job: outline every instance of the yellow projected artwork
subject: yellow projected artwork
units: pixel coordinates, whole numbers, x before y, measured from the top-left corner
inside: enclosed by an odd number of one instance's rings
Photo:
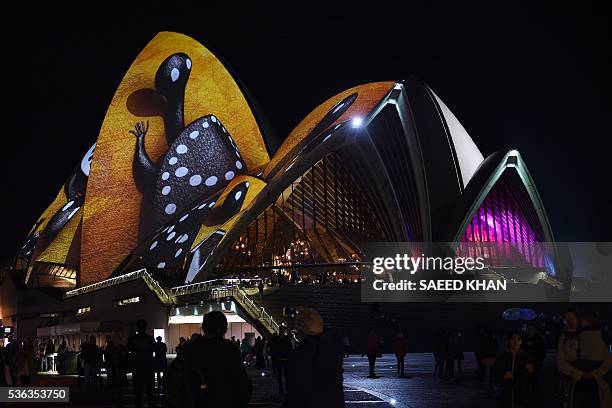
[[[102,279],[117,267],[136,245],[148,238],[159,224],[152,220],[157,210],[143,207],[155,205],[144,200],[155,201],[156,178],[162,179],[164,172],[149,177],[150,184],[138,189],[134,166],[137,138],[130,132],[138,121],[148,122],[148,131],[144,138],[144,149],[152,163],[159,164],[162,159],[170,160],[169,148],[184,130],[206,115],[213,115],[223,127],[220,132],[230,134],[242,159],[242,171],[261,167],[269,161],[262,134],[244,96],[221,62],[203,46],[191,38],[176,33],[162,32],[149,43],[132,64],[115,94],[107,113],[98,138],[96,154],[99,159],[94,162],[88,186],[84,216],[81,267],[81,282],[90,283]],[[187,140],[205,143],[203,135],[196,139],[189,137],[195,129],[187,134]],[[177,61],[169,61],[166,67],[160,67],[169,56],[178,55]],[[199,184],[206,187],[206,179]],[[210,119],[211,130],[215,123]],[[215,189],[223,183],[217,182]],[[207,129],[201,128],[202,135]]]
[[[29,234],[17,257],[25,266],[27,283],[36,272],[38,265],[65,265],[77,271],[80,286],[95,283],[136,265],[159,271],[182,270],[186,282],[197,278],[208,257],[222,244],[227,246],[224,237],[235,237],[236,231],[258,215],[250,208],[266,206],[275,198],[269,194],[270,182],[277,179],[279,171],[289,160],[304,156],[323,133],[339,127],[356,117],[367,117],[394,86],[392,81],[357,86],[328,99],[304,119],[288,137],[271,161],[257,119],[242,91],[223,64],[200,43],[182,34],[163,32],[154,37],[136,58],[120,83],[108,108],[96,142],[86,153],[52,203],[41,216]],[[52,277],[31,281],[52,283]],[[285,177],[278,185],[286,186],[291,180]]]

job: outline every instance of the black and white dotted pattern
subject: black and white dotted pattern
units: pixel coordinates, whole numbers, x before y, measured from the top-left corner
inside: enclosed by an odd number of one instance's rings
[[[169,148],[161,163],[155,188],[153,204],[154,210],[154,228],[159,228],[181,213],[192,203],[212,195],[220,191],[239,174],[245,174],[247,169],[235,143],[228,131],[217,117],[213,115],[207,115],[196,120],[186,127]]]
[[[201,225],[216,226],[223,224],[240,211],[244,202],[250,183],[246,181],[238,184],[229,192],[221,204],[216,205],[220,194],[216,194],[214,198],[210,198],[194,205],[180,215],[174,218],[145,245],[139,251],[146,265],[158,268],[177,268],[181,267],[192,245]]]
[[[180,215],[175,217],[139,250],[139,254],[142,258],[146,266],[157,268],[177,268],[181,267],[202,224],[208,215],[215,206],[218,198],[218,194],[194,205]]]

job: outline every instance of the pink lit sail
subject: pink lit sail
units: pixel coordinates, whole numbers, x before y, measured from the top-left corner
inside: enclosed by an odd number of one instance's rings
[[[465,232],[461,238],[461,243],[483,243],[481,247],[469,245],[468,252],[477,252],[471,255],[482,256],[488,258],[490,266],[503,265],[511,265],[519,267],[528,267],[543,268],[554,275],[549,257],[542,245],[538,244],[542,241],[539,223],[534,215],[533,206],[529,200],[521,199],[521,194],[511,187],[510,175],[501,178],[489,193],[466,228]]]

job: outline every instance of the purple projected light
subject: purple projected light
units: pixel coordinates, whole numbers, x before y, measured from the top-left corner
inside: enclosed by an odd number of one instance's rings
[[[491,266],[531,266],[537,268],[545,268],[549,274],[554,275],[554,271],[548,255],[539,243],[542,242],[539,223],[535,219],[533,207],[530,201],[519,200],[509,184],[508,176],[499,180],[487,196],[480,207],[476,212],[470,224],[467,225],[465,232],[461,238],[461,243],[496,243],[494,246],[483,246],[475,251],[489,260]],[[516,264],[517,254],[521,261],[520,264]],[[531,217],[527,216],[531,212]]]

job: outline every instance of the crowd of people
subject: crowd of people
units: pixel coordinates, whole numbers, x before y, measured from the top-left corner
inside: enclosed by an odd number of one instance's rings
[[[477,341],[474,353],[477,364],[476,377],[488,394],[496,398],[500,407],[536,407],[556,395],[562,408],[603,408],[612,407],[611,389],[612,385],[612,356],[609,339],[593,313],[579,313],[570,309],[564,315],[565,326],[558,339],[554,372],[547,372],[555,381],[551,395],[542,395],[542,380],[547,352],[547,345],[535,322],[527,322],[521,330],[511,329],[489,329],[478,326],[475,330]],[[433,374],[452,382],[457,374],[462,376],[462,362],[465,358],[464,349],[464,333],[460,330],[439,330],[434,336],[432,345],[434,361]],[[375,371],[377,358],[383,355],[384,339],[372,330],[366,338],[362,356],[367,356],[369,364],[368,378],[379,379]],[[396,368],[398,377],[407,377],[404,371],[407,343],[404,335],[400,330],[393,339],[392,350],[397,360]]]
[[[180,347],[176,359],[168,366],[164,397],[164,407],[194,407],[198,406],[231,407],[247,407],[253,390],[252,384],[246,372],[246,366],[252,363],[256,367],[272,367],[278,379],[279,394],[285,394],[285,407],[343,407],[342,368],[342,350],[340,342],[324,333],[322,317],[314,309],[304,309],[296,316],[294,340],[283,325],[266,343],[260,336],[252,340],[246,337],[242,340],[224,338],[227,328],[227,320],[222,312],[213,311],[204,316],[202,325],[203,335],[196,334],[189,340],[185,340]]]
[[[26,339],[22,344],[18,344],[17,340],[11,340],[7,346],[7,350],[18,350],[27,344],[28,352],[31,352],[34,361],[32,364],[32,372],[44,372],[55,371],[61,374],[65,374],[65,355],[68,349],[65,339],[58,346],[57,339],[45,338],[41,338],[34,341]]]
[[[496,395],[499,405],[505,407],[536,407],[552,396],[542,394],[542,379],[547,353],[546,340],[538,333],[537,326],[532,322],[528,322],[524,330],[509,330],[478,328],[478,343],[474,354],[478,365],[477,376],[488,392]],[[574,310],[567,310],[564,315],[565,327],[560,335],[557,343],[555,372],[558,383],[553,390],[563,408],[603,408],[612,406],[610,387],[612,383],[612,355],[609,350],[609,342],[605,332],[600,326],[594,313],[579,313]],[[438,371],[433,370],[436,374],[441,375]]]
[[[67,351],[67,344],[64,339],[58,346],[57,339],[52,339],[50,338],[46,339],[42,338],[38,343],[38,369],[43,372],[52,371],[56,371],[62,374],[65,372],[65,354]]]
[[[364,352],[362,353],[362,357],[367,356],[369,365],[368,378],[376,379],[381,378],[375,373],[376,359],[383,356],[384,341],[383,337],[379,337],[375,331],[371,331],[365,339]],[[397,361],[396,365],[397,371],[397,376],[401,378],[409,378],[405,373],[405,358],[407,354],[408,347],[407,340],[402,331],[398,331],[393,339],[392,349]],[[348,353],[347,349],[350,348],[350,342],[346,333],[343,337],[344,350],[344,356],[348,358]]]
[[[154,373],[156,373],[159,387],[163,385],[163,374],[166,370],[167,362],[167,347],[159,336],[156,341],[146,333],[146,321],[140,320],[136,322],[137,332],[124,343],[119,333],[107,336],[104,348],[96,346],[96,336],[91,336],[81,343],[77,361],[77,371],[83,380],[83,385],[89,388],[105,387],[114,397],[116,404],[120,406],[123,387],[127,385],[127,374],[131,372],[133,378],[136,406],[143,407],[143,395],[147,395],[150,405],[155,405],[154,380]],[[67,348],[64,340],[58,347],[56,342],[48,340],[38,342],[28,339],[21,341],[13,339],[4,348],[0,349],[0,385],[27,386],[32,385],[32,376],[38,372],[45,372],[51,370],[50,355],[57,353],[57,372],[62,375],[65,370],[65,362],[63,355]],[[106,374],[106,383],[103,385],[102,368]],[[36,342],[39,346],[39,352],[34,351]]]
[[[434,367],[434,375],[440,376],[449,379],[453,379],[456,365],[458,374],[462,374],[462,362],[464,359],[464,349],[463,334],[461,330],[442,330],[435,334],[433,343]]]
[[[324,332],[322,317],[313,309],[300,309],[295,318],[293,331],[282,325],[278,333],[268,338],[248,334],[243,339],[225,338],[228,324],[223,312],[212,311],[203,317],[202,334],[194,333],[189,339],[181,338],[176,348],[177,356],[170,365],[167,359],[168,349],[159,336],[156,340],[147,333],[147,323],[140,319],[136,324],[136,333],[124,343],[118,333],[107,337],[105,348],[98,347],[94,335],[82,344],[80,354],[86,387],[97,387],[101,385],[99,373],[103,366],[106,372],[106,388],[121,402],[121,390],[127,383],[127,373],[132,372],[136,407],[144,406],[145,400],[151,407],[156,403],[155,378],[165,407],[247,407],[253,391],[253,386],[246,371],[246,367],[271,368],[278,381],[278,394],[283,396],[284,407],[344,407],[342,360],[350,354],[351,344],[346,332],[341,338]],[[536,407],[552,396],[541,394],[543,373],[546,369],[547,343],[535,323],[527,322],[521,330],[504,330],[479,327],[475,329],[476,346],[474,353],[477,364],[476,376],[485,391],[495,395],[501,407]],[[556,392],[563,408],[602,408],[611,406],[612,358],[606,333],[601,329],[596,315],[568,310],[564,315],[565,326],[558,338],[555,369],[558,386]],[[34,372],[46,368],[42,362],[36,363],[35,343],[25,339],[21,342],[13,341],[0,351],[0,385],[29,386]],[[451,380],[462,373],[462,361],[464,357],[464,333],[460,330],[442,330],[435,334],[433,343],[434,375]],[[363,351],[369,362],[368,378],[376,379],[376,360],[382,356],[384,346],[383,337],[372,331],[365,339]],[[403,332],[397,330],[390,345],[397,360],[397,376],[406,378],[404,362],[408,351],[408,342]],[[61,348],[53,342],[46,342],[44,356]],[[58,347],[51,350],[48,343]]]
[[[163,391],[164,380],[167,364],[167,346],[159,336],[155,339],[147,333],[147,322],[141,319],[136,322],[136,333],[128,338],[126,344],[119,333],[107,336],[105,347],[101,348],[96,345],[96,337],[92,336],[80,346],[79,364],[82,368],[84,382],[87,387],[97,387],[102,385],[101,369],[104,368],[106,373],[106,388],[114,397],[118,405],[121,401],[123,387],[127,385],[127,374],[132,373],[135,403],[136,407],[143,407],[145,396],[150,406],[155,405],[156,401],[155,384],[156,378],[159,393]]]
[[[9,385],[25,387],[31,385],[32,376],[36,373],[34,344],[32,340],[26,338],[21,342],[16,339],[11,339],[9,343],[2,349],[0,349],[0,385]]]

